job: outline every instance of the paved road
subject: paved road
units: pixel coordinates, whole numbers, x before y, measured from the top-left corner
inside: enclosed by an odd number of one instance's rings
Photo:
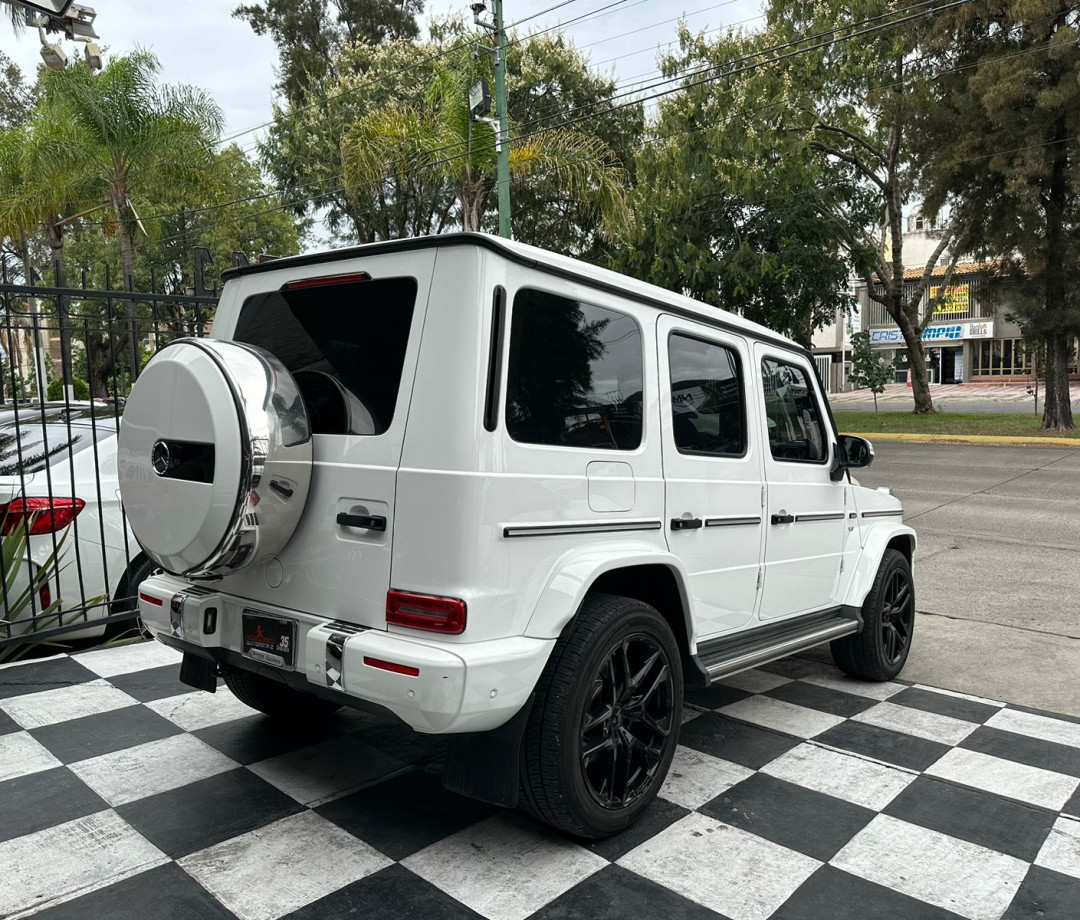
[[[962,691],[1080,715],[1080,450],[930,445],[880,441],[875,462],[859,479],[867,486],[889,485],[905,504],[905,520],[917,529],[920,542],[916,557],[917,609],[933,616],[919,618],[922,639],[904,677]]]

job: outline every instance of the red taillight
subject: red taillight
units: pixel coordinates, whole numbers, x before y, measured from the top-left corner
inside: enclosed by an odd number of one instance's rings
[[[367,281],[371,281],[371,276],[366,272],[358,272],[360,273],[344,274],[302,279],[285,283],[281,288],[282,291],[290,291],[309,288],[326,286],[348,284]]]
[[[418,668],[368,656],[363,656],[363,663],[368,666],[392,672],[415,677],[419,676],[420,672]]]
[[[459,634],[464,631],[466,623],[466,605],[464,600],[392,590],[387,593],[386,623],[447,634]]]
[[[42,611],[47,610],[51,603],[51,591],[47,582],[39,589],[39,600]]]
[[[3,516],[1,534],[7,535],[24,526],[24,519],[29,519],[29,535],[47,534],[58,531],[69,525],[85,506],[85,501],[80,498],[30,497],[16,499],[5,505],[0,503],[0,512]]]

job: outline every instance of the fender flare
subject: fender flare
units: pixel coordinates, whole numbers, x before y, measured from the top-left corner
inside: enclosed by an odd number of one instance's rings
[[[889,544],[898,537],[908,539],[912,557],[918,540],[912,527],[896,522],[882,520],[874,523],[870,526],[864,538],[861,551],[843,603],[857,608],[861,608],[872,585],[885,551]]]
[[[641,565],[661,565],[671,570],[679,591],[688,642],[693,649],[694,633],[686,573],[679,558],[665,550],[643,546],[639,543],[616,543],[588,546],[568,551],[556,561],[551,574],[534,608],[524,634],[528,638],[554,639],[559,637],[566,626],[574,617],[590,587],[598,577],[609,571]]]

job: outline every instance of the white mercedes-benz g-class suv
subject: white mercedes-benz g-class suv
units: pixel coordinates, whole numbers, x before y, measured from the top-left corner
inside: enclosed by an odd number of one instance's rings
[[[212,693],[219,675],[240,700],[269,714],[296,715],[347,706],[381,706],[418,731],[449,735],[443,780],[449,789],[528,812],[572,834],[595,838],[622,830],[639,817],[664,781],[677,743],[684,691],[825,642],[846,674],[875,681],[895,677],[909,654],[914,620],[913,533],[889,492],[860,488],[847,470],[868,465],[874,453],[866,440],[838,435],[808,352],[765,328],[653,286],[537,249],[488,236],[462,234],[375,244],[228,271],[211,336],[167,344],[142,371],[124,411],[118,457],[123,502],[138,540],[161,571],[139,588],[141,620],[160,641],[183,652],[182,680]]]

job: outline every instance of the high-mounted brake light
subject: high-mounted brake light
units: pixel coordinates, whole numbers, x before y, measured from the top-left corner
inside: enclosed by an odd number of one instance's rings
[[[281,291],[290,291],[308,288],[355,283],[372,280],[370,274],[366,272],[310,278],[287,282],[281,286]]]
[[[5,536],[24,526],[24,519],[28,519],[30,536],[52,533],[61,530],[69,525],[85,506],[85,501],[80,498],[30,497],[17,499],[5,504],[0,504],[0,513],[3,517],[0,533]]]
[[[466,603],[459,599],[392,590],[387,593],[386,623],[446,634],[459,634],[464,631],[466,623]]]

